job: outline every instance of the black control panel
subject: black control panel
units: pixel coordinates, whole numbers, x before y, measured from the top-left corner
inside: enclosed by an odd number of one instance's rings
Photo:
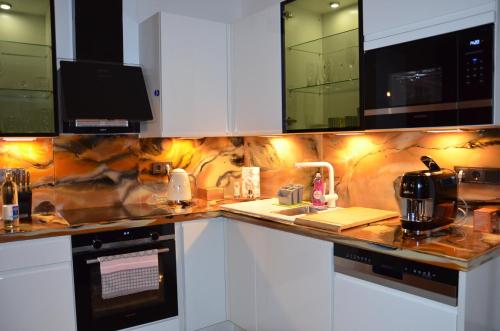
[[[334,256],[369,265],[370,264],[374,273],[398,279],[403,279],[404,275],[411,275],[416,277],[430,280],[454,286],[458,286],[458,271],[432,265],[417,262],[376,252],[335,243],[334,250]]]
[[[159,240],[160,236],[171,235],[175,234],[174,224],[162,224],[164,225],[159,225],[140,227],[127,229],[84,234],[80,234],[72,236],[72,247],[92,247],[96,250],[100,249],[106,244],[123,242],[144,239],[153,243]]]
[[[459,90],[460,94],[459,99],[461,101],[483,99],[488,99],[492,97],[493,57],[493,24],[486,25],[461,31],[458,36],[459,48],[459,55],[462,59],[459,63],[461,76]]]

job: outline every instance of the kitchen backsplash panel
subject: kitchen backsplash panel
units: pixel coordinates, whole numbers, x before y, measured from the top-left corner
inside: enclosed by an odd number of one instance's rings
[[[55,202],[54,183],[54,167],[53,140],[50,138],[40,138],[35,141],[17,141],[13,142],[0,140],[0,168],[24,168],[30,172],[31,178],[31,184],[33,191],[33,206],[43,206],[49,208]]]
[[[325,160],[335,165],[336,189],[339,195],[339,206],[361,206],[394,210],[398,209],[394,187],[399,176],[408,171],[423,170],[427,168],[420,162],[420,157],[424,155],[431,156],[441,167],[451,169],[455,166],[484,167],[500,168],[500,130],[490,130],[478,132],[444,133],[410,132],[384,133],[368,133],[363,135],[351,136],[323,135],[323,144]],[[489,186],[473,184],[463,184],[460,189],[460,196],[467,199],[480,199],[484,200],[498,198],[498,186]]]
[[[288,136],[265,137],[245,137],[245,147],[244,149],[246,166],[255,166],[260,167],[260,187],[262,196],[275,196],[280,187],[286,184],[296,183],[305,184],[311,183],[314,175],[318,169],[308,168],[299,169],[294,167],[295,162],[310,161],[317,161],[321,160],[322,150],[322,142],[321,135],[286,135]],[[304,199],[310,199],[310,190],[306,189],[304,193]]]
[[[134,203],[135,191],[139,190],[138,179],[138,169],[140,149],[138,136],[133,135],[119,135],[115,136],[62,136],[54,139],[54,162],[55,174],[54,178],[56,194],[55,204],[57,209],[69,209],[110,206],[125,203]]]
[[[152,162],[171,161],[174,168],[184,168],[190,175],[193,192],[200,187],[223,187],[227,196],[232,196],[234,181],[241,181],[241,166],[257,166],[261,168],[261,195],[273,197],[281,186],[290,183],[300,183],[306,185],[306,199],[310,193],[310,184],[317,169],[294,169],[295,162],[326,160],[334,164],[336,189],[341,206],[362,206],[397,210],[394,186],[395,180],[405,172],[425,168],[418,159],[423,155],[431,155],[442,167],[449,168],[456,166],[500,167],[500,130],[489,130],[479,132],[449,133],[436,134],[421,132],[373,133],[351,136],[340,136],[333,134],[314,134],[261,137],[221,137],[193,139],[152,138],[140,139],[135,135],[101,136],[63,136],[52,139],[40,138],[33,142],[10,142],[0,141],[0,167],[24,167],[31,171],[34,191],[34,206],[37,211],[53,205],[58,209],[68,209],[109,206],[118,204],[155,203],[164,200],[167,180],[165,176],[152,175]],[[486,199],[498,197],[498,186],[490,187],[470,184],[461,186],[461,195],[469,199]]]
[[[168,161],[172,162],[172,168],[184,168],[190,176],[191,186],[193,194],[198,188],[221,187],[225,188],[226,194],[232,194],[233,183],[241,177],[241,168],[244,164],[244,150],[243,138],[237,137],[209,138],[193,139],[149,138],[140,140],[141,150],[139,168],[139,180],[144,191],[142,202],[151,203],[164,200],[168,180],[166,176],[152,175],[152,162]]]

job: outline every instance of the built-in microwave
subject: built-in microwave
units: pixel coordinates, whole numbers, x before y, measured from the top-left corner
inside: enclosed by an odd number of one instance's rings
[[[448,126],[483,125],[493,124],[493,64],[494,42],[493,38],[494,24],[488,24],[467,29],[366,51],[364,59],[365,63],[364,100],[364,121],[366,129],[380,129]]]

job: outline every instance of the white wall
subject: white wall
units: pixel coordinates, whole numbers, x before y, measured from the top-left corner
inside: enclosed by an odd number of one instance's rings
[[[241,14],[241,0],[123,0],[124,5],[130,3],[136,3],[136,17],[138,22],[140,22],[159,11],[164,11],[175,14],[189,16],[221,22],[228,23],[239,17]]]
[[[123,0],[124,63],[139,64],[138,39],[138,24],[155,13],[160,11],[164,11],[175,14],[189,16],[227,23],[235,20],[241,16],[241,0]],[[72,6],[73,0],[55,0],[56,18],[56,31],[58,58],[73,58],[73,29]]]
[[[139,22],[137,16],[137,0],[123,0],[123,35],[124,41],[123,45],[124,49],[124,62],[138,64],[139,62],[139,53],[138,26]],[[143,1],[146,2],[152,2],[150,1]]]
[[[284,0],[241,0],[241,12],[240,14],[242,17],[247,16],[265,9],[271,6],[279,3],[283,1]]]
[[[54,0],[55,21],[56,37],[56,57],[59,59],[73,59],[74,55],[73,38],[73,31],[72,4],[73,0]]]
[[[147,18],[160,11],[163,11],[175,14],[194,17],[226,23],[232,22],[241,16],[241,0],[123,0],[124,38],[124,59],[125,63],[139,63],[138,44],[138,24]]]

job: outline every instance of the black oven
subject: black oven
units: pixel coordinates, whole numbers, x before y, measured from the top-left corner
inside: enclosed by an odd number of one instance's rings
[[[492,105],[493,85],[493,23],[454,32],[366,51],[365,56],[364,114],[365,128],[370,129],[378,129],[489,124],[493,123],[493,109]]]
[[[176,270],[175,235],[174,224],[163,225],[135,228],[124,230],[85,234],[72,236],[74,279],[78,331],[92,330],[117,330],[171,317],[178,315]],[[141,252],[151,250],[156,250],[158,257],[158,289],[150,290],[111,298],[103,299],[100,266],[98,258],[108,256]]]

